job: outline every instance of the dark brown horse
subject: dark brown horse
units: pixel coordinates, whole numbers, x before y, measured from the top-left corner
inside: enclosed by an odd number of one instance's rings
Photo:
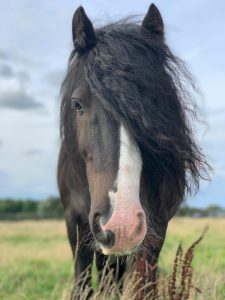
[[[95,30],[82,7],[77,8],[73,18],[72,27],[74,49],[70,55],[67,75],[62,86],[61,125],[62,142],[58,167],[58,184],[64,209],[69,238],[73,254],[77,246],[77,258],[75,262],[75,271],[77,276],[91,264],[95,251],[97,268],[101,270],[104,266],[107,256],[119,256],[119,278],[126,269],[126,257],[132,258],[134,268],[138,270],[143,259],[151,266],[156,263],[164,241],[168,222],[174,215],[185,195],[198,187],[199,180],[207,173],[207,164],[193,134],[192,125],[195,115],[190,97],[193,84],[191,77],[181,60],[173,55],[165,42],[163,21],[157,8],[152,3],[142,23],[135,22],[130,18]]]

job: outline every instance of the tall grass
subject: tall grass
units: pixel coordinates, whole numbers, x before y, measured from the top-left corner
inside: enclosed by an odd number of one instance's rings
[[[115,281],[112,268],[111,270],[107,263],[99,277],[99,282],[96,288],[92,289],[91,285],[84,284],[88,281],[91,281],[91,269],[89,268],[75,281],[71,297],[72,300],[85,300],[90,298],[93,300],[153,300],[181,300],[206,299],[198,285],[197,281],[194,277],[194,271],[192,265],[192,263],[196,246],[202,241],[205,231],[197,240],[193,242],[189,248],[185,252],[181,244],[178,246],[171,272],[168,276],[164,277],[160,276],[154,284],[150,281],[143,286],[141,284],[142,280],[137,272],[130,273],[126,274],[119,282]]]

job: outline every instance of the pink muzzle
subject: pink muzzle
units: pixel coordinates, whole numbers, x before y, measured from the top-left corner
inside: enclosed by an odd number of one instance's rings
[[[133,250],[139,246],[145,237],[147,231],[146,220],[146,216],[144,211],[139,201],[129,201],[122,202],[116,201],[115,207],[113,212],[110,218],[106,224],[101,226],[103,232],[109,230],[114,233],[115,238],[115,242],[112,248],[102,248],[104,254],[108,255],[111,254],[130,254]]]

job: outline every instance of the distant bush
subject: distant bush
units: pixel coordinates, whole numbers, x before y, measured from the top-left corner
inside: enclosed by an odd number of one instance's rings
[[[44,201],[40,201],[38,204],[37,208],[38,212],[42,213],[46,213],[46,212],[50,213],[54,213],[53,212],[59,215],[60,217],[63,213],[63,208],[59,198],[55,197],[49,197],[48,199]]]
[[[225,217],[225,209],[217,205],[211,205],[205,208],[200,208],[190,207],[186,205],[182,205],[178,211],[177,214],[177,216],[181,216],[200,217]]]
[[[42,201],[28,200],[20,200],[4,199],[0,200],[0,220],[9,220],[32,219],[41,219],[62,218],[64,213],[59,197],[50,197],[47,199]]]

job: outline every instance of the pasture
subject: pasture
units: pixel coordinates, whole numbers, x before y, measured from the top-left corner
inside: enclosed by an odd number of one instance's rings
[[[0,222],[0,300],[57,300],[68,299],[70,290],[72,285],[72,278],[73,270],[71,252],[67,239],[64,221],[41,221]],[[201,218],[203,219],[175,218],[169,226],[165,243],[159,262],[160,272],[161,276],[165,276],[171,272],[174,258],[179,242],[181,242],[185,250],[190,246],[192,242],[198,238],[207,225],[209,228],[202,242],[197,247],[194,256],[193,265],[195,273],[195,280],[196,286],[200,288],[202,292],[197,299],[224,299],[225,256],[225,249],[224,245],[225,237],[225,219]]]

